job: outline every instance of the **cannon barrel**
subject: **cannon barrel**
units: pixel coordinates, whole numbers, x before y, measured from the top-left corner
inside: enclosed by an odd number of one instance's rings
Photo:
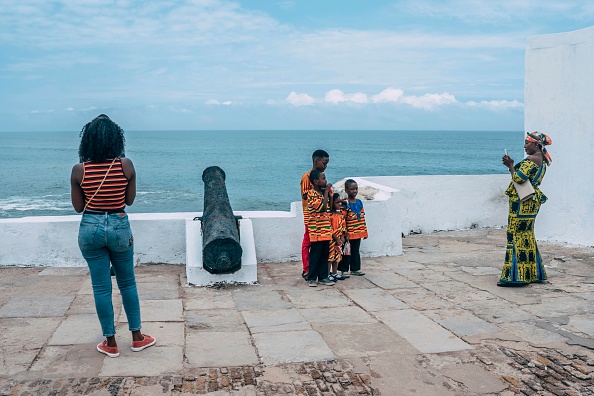
[[[242,249],[240,244],[238,224],[230,205],[225,183],[226,173],[218,166],[210,166],[203,171],[202,179],[204,183],[204,209],[202,219],[203,253],[203,268],[212,274],[224,274],[233,273],[241,268]]]

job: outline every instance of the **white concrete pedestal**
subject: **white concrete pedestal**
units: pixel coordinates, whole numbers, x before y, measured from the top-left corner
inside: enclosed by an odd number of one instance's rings
[[[188,285],[204,286],[219,283],[245,283],[252,284],[257,282],[257,264],[254,235],[251,219],[239,219],[240,244],[242,249],[241,269],[231,274],[211,274],[203,268],[201,222],[197,220],[186,220],[186,272]]]

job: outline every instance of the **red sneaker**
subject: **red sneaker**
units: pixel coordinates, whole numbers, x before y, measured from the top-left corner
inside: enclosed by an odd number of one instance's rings
[[[115,347],[109,347],[107,344],[107,340],[104,340],[103,342],[97,345],[97,350],[101,353],[105,354],[109,357],[114,358],[119,356],[119,350],[117,346]]]
[[[145,334],[141,334],[143,335],[143,340],[139,341],[132,341],[132,345],[131,349],[136,352],[140,351],[153,345],[156,343],[156,339],[153,337]]]

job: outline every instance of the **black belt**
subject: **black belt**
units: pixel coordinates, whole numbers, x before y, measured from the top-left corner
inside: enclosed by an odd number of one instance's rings
[[[102,215],[106,214],[125,213],[125,211],[122,207],[122,209],[115,209],[102,211],[98,210],[86,210],[82,213],[85,214]]]

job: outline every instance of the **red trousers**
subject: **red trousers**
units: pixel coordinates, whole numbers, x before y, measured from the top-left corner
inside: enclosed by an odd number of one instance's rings
[[[307,225],[305,225],[305,232],[303,237],[302,246],[302,260],[303,272],[309,272],[309,262],[310,248],[311,244]]]

